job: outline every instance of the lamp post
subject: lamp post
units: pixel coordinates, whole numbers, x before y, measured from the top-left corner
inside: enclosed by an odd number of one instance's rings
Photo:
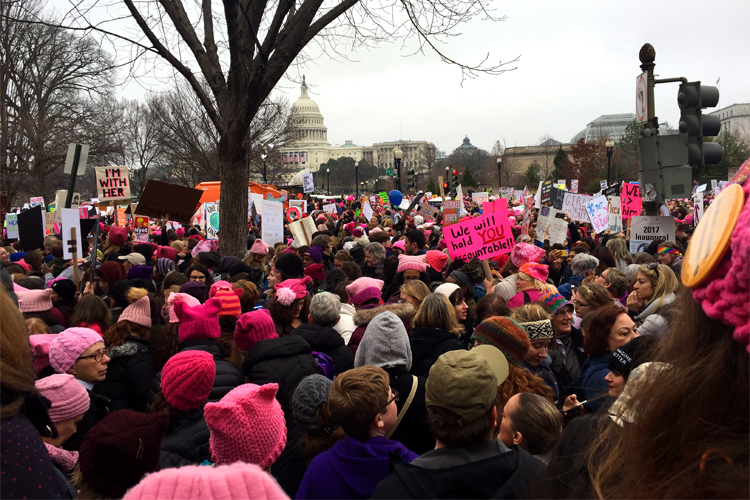
[[[607,187],[609,187],[610,183],[611,160],[613,148],[615,144],[609,137],[605,143],[606,150],[606,154],[608,159],[607,178]]]
[[[327,189],[327,193],[329,197],[330,195],[330,168],[328,168],[326,169],[327,175],[327,185],[328,183]]]
[[[398,145],[393,148],[394,161],[396,172],[395,170],[396,176],[396,190],[400,192],[401,190],[401,180],[400,173],[401,161],[403,157],[403,152]]]
[[[499,187],[502,187],[502,179],[501,174],[502,158],[500,157],[498,157],[496,161],[497,161],[497,165],[499,180]]]
[[[266,184],[267,182],[267,168],[266,159],[268,155],[268,150],[273,148],[275,144],[271,143],[267,143],[262,146],[263,152],[261,156],[263,160],[263,183]]]
[[[358,169],[359,163],[357,160],[355,163],[355,199],[359,199],[359,190],[358,173]]]
[[[366,190],[368,186],[369,182],[367,181],[361,181],[360,183],[362,190],[364,196],[366,194]]]

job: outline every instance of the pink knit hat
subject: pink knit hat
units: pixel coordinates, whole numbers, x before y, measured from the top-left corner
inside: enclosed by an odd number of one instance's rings
[[[89,409],[90,403],[90,399],[87,391],[72,375],[66,374],[54,374],[36,381],[35,386],[42,396],[48,399],[52,404],[48,411],[51,421],[55,423],[84,414]]]
[[[39,312],[52,310],[53,306],[51,299],[53,290],[51,289],[35,290],[18,290],[15,292],[20,302],[20,308],[23,313]]]
[[[103,342],[102,338],[98,333],[91,329],[83,327],[73,327],[65,330],[56,336],[49,348],[49,361],[54,370],[58,373],[66,373],[74,364],[81,354],[97,342]]]
[[[213,298],[216,293],[217,290],[222,287],[226,287],[230,289],[232,288],[232,284],[229,282],[225,280],[219,280],[214,282],[211,286],[209,290],[209,298]]]
[[[274,323],[268,310],[263,309],[248,312],[240,316],[235,326],[234,339],[235,343],[240,350],[245,351],[249,350],[256,342],[268,339],[278,338]]]
[[[134,302],[125,309],[119,317],[118,322],[127,321],[143,326],[150,329],[152,325],[151,316],[151,308],[148,296],[144,296]]]
[[[178,318],[180,323],[178,333],[180,342],[191,340],[199,340],[220,338],[221,330],[218,318],[218,314],[221,309],[221,302],[216,299],[209,299],[205,304],[192,307],[184,301],[177,301],[174,305],[174,311]]]
[[[528,262],[519,267],[519,272],[523,273],[529,276],[542,282],[546,282],[547,278],[549,274],[549,267],[545,265],[534,262]]]
[[[524,264],[528,262],[539,262],[545,254],[545,251],[541,248],[534,245],[522,242],[515,245],[511,252],[511,261],[518,269]]]
[[[170,405],[180,410],[190,410],[198,407],[209,395],[214,383],[216,374],[216,367],[213,355],[207,352],[198,350],[187,350],[175,354],[167,361],[162,370],[161,383],[162,394]]]
[[[185,302],[187,306],[192,307],[200,305],[200,301],[191,295],[184,293],[176,293],[172,292],[169,296],[167,302],[168,307],[169,323],[178,323],[179,319],[176,314],[174,310],[174,305],[176,302],[183,301]]]
[[[214,467],[194,465],[166,469],[147,475],[135,486],[126,493],[122,500],[244,500],[248,499],[263,500],[289,500],[289,498],[273,477],[254,464],[238,462],[233,464]]]
[[[241,307],[240,298],[243,293],[243,288],[232,289],[231,286],[218,287],[214,293],[213,297],[221,302],[221,310],[218,315],[219,317],[224,316],[230,316],[239,317],[241,314]]]
[[[268,245],[259,238],[256,238],[250,250],[250,254],[257,255],[268,255]]]
[[[170,246],[159,246],[156,252],[155,259],[157,260],[160,258],[165,258],[169,259],[173,261],[176,260],[178,254],[178,250]]]
[[[302,279],[288,279],[274,286],[276,300],[284,306],[289,306],[297,299],[305,298],[308,294],[306,284],[312,281],[309,276],[306,276]]]
[[[346,287],[347,294],[349,295],[350,303],[358,305],[374,298],[380,298],[382,289],[384,285],[384,281],[368,277],[360,277]]]
[[[34,372],[38,374],[41,370],[50,365],[49,356],[49,352],[52,341],[59,336],[56,334],[36,334],[28,336],[31,347],[33,358],[33,366]]]
[[[427,268],[427,265],[425,260],[425,256],[410,256],[402,254],[398,256],[399,262],[397,270],[397,274],[406,270],[416,270],[420,272],[425,272]]]
[[[439,272],[441,272],[448,260],[448,255],[438,250],[430,250],[426,252],[426,260],[430,267]]]
[[[108,237],[111,243],[116,246],[120,246],[124,245],[127,241],[128,237],[128,229],[124,227],[115,226],[111,226],[108,233]]]
[[[286,427],[283,410],[276,398],[279,385],[274,383],[261,386],[253,384],[243,384],[233,389],[218,402],[207,404],[204,409],[204,417],[211,432],[210,439],[210,450],[217,465],[234,463],[238,461],[257,464],[263,469],[268,468],[282,452],[286,443]]]
[[[400,249],[401,251],[405,252],[405,240],[398,240],[398,241],[392,244],[391,247],[394,248]]]

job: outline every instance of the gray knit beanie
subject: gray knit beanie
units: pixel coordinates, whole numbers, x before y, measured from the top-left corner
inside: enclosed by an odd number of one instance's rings
[[[366,365],[373,365],[384,369],[403,365],[409,371],[412,366],[412,353],[408,335],[401,319],[392,312],[386,311],[375,316],[368,325],[355,354],[355,367],[360,367]]]
[[[317,417],[317,411],[321,404],[328,402],[328,391],[332,381],[324,376],[319,374],[315,374],[306,377],[299,383],[293,397],[293,414],[294,418],[301,428],[315,435],[321,435],[330,434],[332,427],[323,427],[318,424]]]

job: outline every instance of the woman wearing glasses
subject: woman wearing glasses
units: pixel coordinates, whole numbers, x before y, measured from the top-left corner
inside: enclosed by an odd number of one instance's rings
[[[660,338],[665,334],[668,328],[667,322],[663,314],[663,308],[675,300],[675,293],[679,286],[678,280],[670,267],[662,264],[651,263],[640,267],[632,284],[632,291],[628,297],[626,304],[631,317],[636,324],[640,335],[653,335]]]

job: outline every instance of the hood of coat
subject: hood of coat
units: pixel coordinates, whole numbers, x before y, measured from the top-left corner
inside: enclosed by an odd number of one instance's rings
[[[325,351],[331,349],[344,345],[344,341],[340,334],[332,328],[314,324],[302,324],[293,331],[291,335],[297,335],[303,338],[313,350]]]
[[[444,342],[452,340],[458,340],[458,337],[450,332],[442,329],[423,327],[415,327],[412,331],[410,343],[412,348],[412,353],[415,358],[423,358],[427,357],[434,352],[437,347]]]
[[[145,341],[137,337],[129,336],[123,344],[111,348],[107,354],[111,361],[121,358],[133,356],[143,349],[147,349]]]
[[[348,315],[352,317],[355,316],[356,312],[355,307],[351,304],[341,304],[340,313],[340,315]]]
[[[638,320],[641,321],[645,320],[648,316],[655,313],[665,306],[671,304],[676,298],[675,293],[671,292],[664,296],[662,300],[655,300],[649,303],[646,307],[637,317]]]
[[[354,321],[357,326],[363,326],[368,325],[373,318],[382,312],[389,311],[395,314],[403,321],[409,322],[413,316],[415,311],[413,305],[406,303],[398,303],[394,304],[387,304],[367,309],[361,309],[357,311],[354,316]]]
[[[262,340],[257,342],[248,350],[243,365],[243,372],[246,366],[251,366],[256,363],[262,361],[277,358],[284,358],[291,357],[302,354],[310,354],[311,350],[310,345],[300,336],[295,335],[291,336]]]

